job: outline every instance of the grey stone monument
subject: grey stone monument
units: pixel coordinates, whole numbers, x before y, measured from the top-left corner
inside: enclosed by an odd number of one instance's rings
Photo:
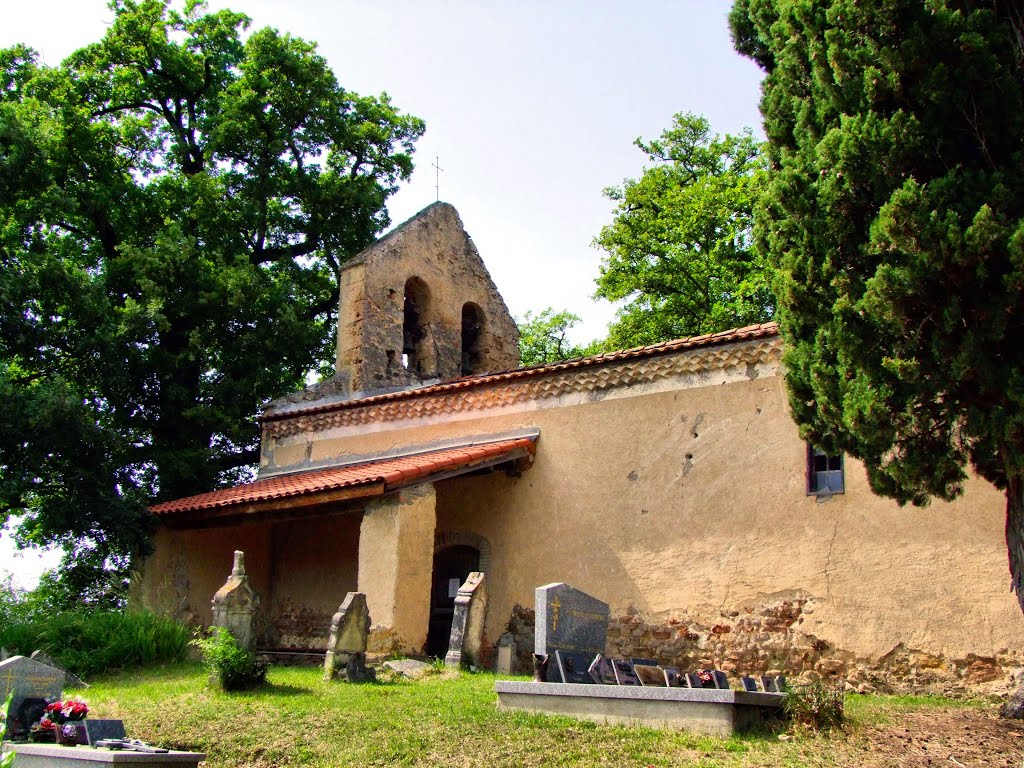
[[[458,668],[464,663],[468,665],[479,666],[487,599],[485,577],[483,572],[471,572],[464,583],[459,587],[455,601],[453,620],[445,662],[446,666]]]
[[[608,604],[564,583],[553,583],[536,588],[535,597],[535,655],[551,655],[557,650],[576,653],[603,654],[605,650],[609,615]]]
[[[549,656],[553,660],[555,651],[594,656],[605,652],[609,614],[608,604],[565,583],[553,583],[536,588],[535,596],[535,657],[539,660]],[[546,681],[551,682],[562,682],[556,664],[551,663],[546,670]]]
[[[332,619],[324,665],[324,680],[330,680],[340,676],[351,682],[362,682],[375,679],[375,671],[365,666],[365,658],[368,638],[371,622],[365,594],[358,592],[349,592]]]
[[[217,591],[212,601],[213,624],[227,629],[234,637],[240,647],[250,651],[254,650],[256,637],[255,626],[256,612],[260,603],[260,597],[249,584],[245,570],[244,552],[235,550],[232,572],[225,584]]]
[[[45,699],[57,699],[61,697],[65,682],[65,673],[61,670],[23,656],[17,655],[0,662],[0,704],[5,700],[8,694],[14,694],[8,713],[10,717],[8,721],[8,738],[20,738],[26,734],[32,723],[22,723],[17,715],[26,698]]]

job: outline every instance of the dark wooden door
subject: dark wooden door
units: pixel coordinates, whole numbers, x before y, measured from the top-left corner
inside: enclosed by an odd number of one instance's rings
[[[443,549],[436,553],[434,559],[431,598],[431,608],[427,647],[428,656],[443,658],[447,652],[457,591],[464,582],[470,573],[479,569],[480,553],[476,548],[465,545],[457,545]]]

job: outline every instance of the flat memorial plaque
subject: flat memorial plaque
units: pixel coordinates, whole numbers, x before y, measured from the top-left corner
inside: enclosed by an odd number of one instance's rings
[[[663,669],[666,687],[686,687],[685,679],[681,676],[678,668],[674,667],[664,667]]]
[[[90,746],[95,746],[97,741],[104,740],[122,740],[126,738],[126,734],[122,720],[108,719],[87,719],[84,721],[86,730],[87,742]]]
[[[762,676],[761,679],[762,686],[765,693],[776,693],[780,692],[776,679],[777,678],[766,676]]]
[[[594,659],[588,670],[589,674],[595,683],[607,685],[617,685],[613,665],[611,661],[599,653]]]
[[[727,676],[723,671],[715,670],[712,673],[716,689],[729,689],[730,687]]]
[[[638,686],[641,684],[630,662],[623,660],[616,659],[612,661],[617,686]]]
[[[641,684],[646,687],[667,687],[665,676],[665,671],[659,666],[654,665],[638,664],[634,661],[633,669]]]
[[[685,676],[689,688],[695,689],[699,689],[703,687],[701,679],[699,675],[695,673],[687,673]]]
[[[594,682],[589,673],[589,669],[594,658],[591,654],[570,653],[557,650],[555,656],[560,682],[569,683],[593,684]]]
[[[741,682],[745,691],[752,692],[758,692],[758,689],[756,681],[754,678],[748,676],[744,676],[741,678]]]
[[[537,588],[535,595],[535,655],[551,655],[558,651],[595,655],[605,652],[609,612],[608,604],[564,583],[554,583]]]

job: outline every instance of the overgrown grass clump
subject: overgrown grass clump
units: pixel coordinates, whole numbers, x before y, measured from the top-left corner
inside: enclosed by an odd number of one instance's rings
[[[31,612],[7,611],[0,622],[0,646],[12,653],[29,655],[36,650],[42,650],[68,671],[83,677],[113,669],[178,661],[185,657],[192,630],[185,625],[149,612],[100,611],[88,610],[53,612],[35,611]]]

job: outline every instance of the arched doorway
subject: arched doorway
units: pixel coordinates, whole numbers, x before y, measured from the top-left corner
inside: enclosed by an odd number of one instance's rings
[[[431,606],[427,645],[427,652],[430,657],[443,658],[447,653],[457,592],[470,573],[480,569],[480,550],[468,545],[454,545],[438,550],[434,557],[431,596]]]

